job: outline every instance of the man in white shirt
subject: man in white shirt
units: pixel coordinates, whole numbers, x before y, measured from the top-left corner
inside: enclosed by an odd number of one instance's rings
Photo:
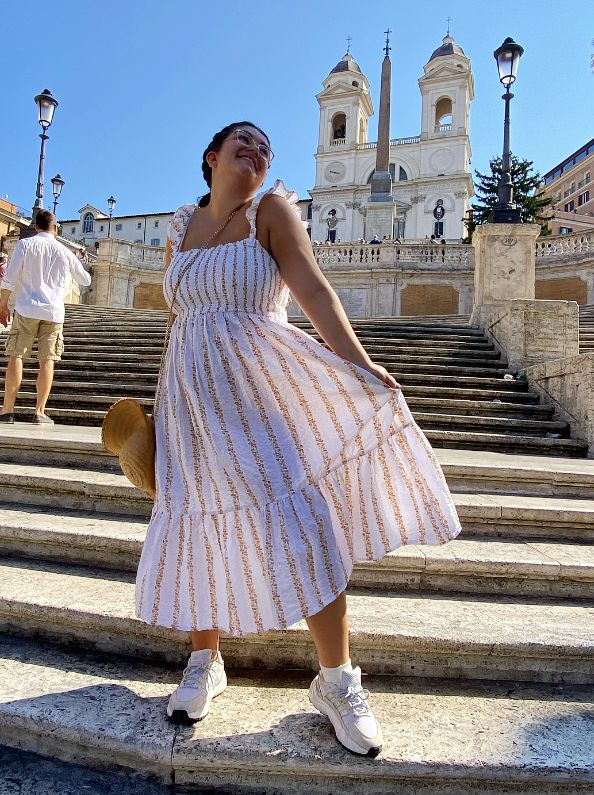
[[[12,324],[6,339],[6,353],[9,358],[6,373],[3,408],[0,412],[0,423],[14,423],[14,405],[22,382],[23,360],[29,357],[35,338],[38,342],[39,373],[37,380],[37,397],[34,424],[54,424],[44,412],[53,381],[54,362],[60,360],[63,350],[64,297],[69,277],[82,286],[89,286],[91,279],[76,256],[55,239],[57,228],[55,215],[47,210],[39,210],[36,217],[36,235],[19,241],[17,245],[0,286],[0,323],[6,327],[10,322],[9,298],[14,291],[16,298]]]

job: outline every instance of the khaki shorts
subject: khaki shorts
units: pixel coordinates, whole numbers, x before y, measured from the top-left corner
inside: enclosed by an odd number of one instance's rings
[[[11,327],[6,338],[5,348],[7,356],[25,360],[29,358],[35,339],[38,339],[38,361],[49,360],[59,361],[64,350],[63,335],[63,324],[32,318],[23,317],[14,311]]]

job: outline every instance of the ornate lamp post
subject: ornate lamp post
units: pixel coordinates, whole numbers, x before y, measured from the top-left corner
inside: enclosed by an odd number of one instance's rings
[[[503,148],[502,171],[498,186],[498,200],[487,220],[492,223],[522,223],[520,212],[513,201],[513,184],[510,171],[510,118],[509,114],[510,102],[514,95],[509,90],[516,78],[520,58],[524,51],[523,47],[516,42],[509,36],[493,54],[497,62],[500,81],[506,90],[502,97],[505,102],[504,133]]]
[[[33,208],[31,226],[35,227],[35,221],[38,210],[43,208],[43,189],[45,157],[45,143],[48,138],[47,130],[52,124],[54,112],[59,103],[52,95],[48,89],[44,89],[40,94],[35,97],[35,101],[38,107],[38,121],[42,128],[42,133],[40,134],[41,142],[36,198]]]
[[[111,221],[114,208],[116,204],[116,200],[112,194],[107,200],[109,212],[108,235],[108,239],[111,234]]]
[[[56,207],[63,187],[65,183],[58,173],[56,176],[51,179],[52,186],[54,199],[53,206],[53,211],[55,216],[56,211]]]

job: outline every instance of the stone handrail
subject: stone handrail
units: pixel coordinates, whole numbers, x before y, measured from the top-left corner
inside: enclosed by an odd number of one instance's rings
[[[551,261],[569,259],[573,260],[587,258],[589,257],[594,259],[594,229],[590,232],[576,232],[565,235],[549,236],[545,236],[538,239],[536,243],[536,260],[537,264],[545,264]]]
[[[390,145],[393,146],[405,145],[419,143],[421,139],[420,136],[412,136],[408,137],[393,139],[390,140]],[[358,150],[372,149],[377,148],[377,142],[371,142],[367,143],[362,143],[356,145]]]
[[[473,267],[474,253],[471,246],[454,244],[399,244],[389,242],[378,244],[361,244],[357,243],[343,244],[322,244],[313,246],[314,257],[321,268],[336,268],[351,267],[356,268],[367,265],[394,267],[394,265],[402,264],[407,268],[423,270],[438,266],[450,270],[466,270]]]
[[[100,241],[98,256],[100,260],[108,260],[114,264],[147,270],[159,271],[163,269],[164,265],[165,247],[148,246],[144,244],[137,244],[126,241],[111,238]]]

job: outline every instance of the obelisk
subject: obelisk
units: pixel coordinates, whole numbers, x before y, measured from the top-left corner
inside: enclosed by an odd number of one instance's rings
[[[390,161],[390,106],[391,84],[391,68],[389,36],[391,32],[388,28],[386,33],[385,55],[382,65],[381,78],[380,101],[375,171],[371,180],[371,191],[366,209],[366,235],[368,239],[375,235],[382,239],[387,236],[391,238],[393,234],[394,214],[395,207],[392,195],[392,177],[389,169]]]

